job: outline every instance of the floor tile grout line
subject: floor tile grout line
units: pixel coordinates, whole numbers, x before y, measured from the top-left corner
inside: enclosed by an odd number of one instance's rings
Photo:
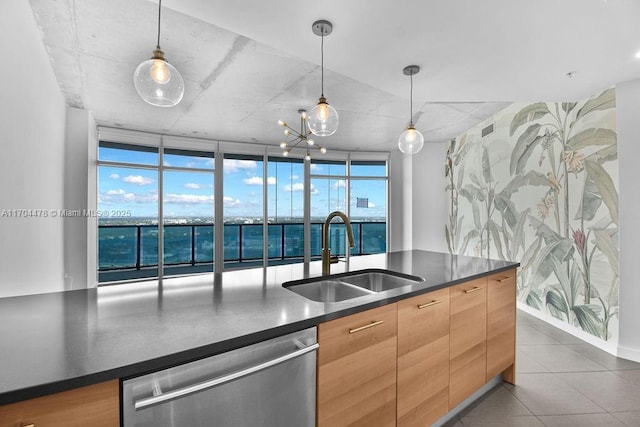
[[[566,373],[564,372],[561,372],[557,373],[549,373],[547,374],[555,376],[558,380],[562,382],[589,401],[602,410],[602,412],[608,412],[608,411],[597,403],[592,399],[577,389],[567,382],[565,381],[558,375],[556,374],[562,373]],[[583,414],[593,414],[590,412],[586,412]],[[572,372],[575,373],[586,373],[584,372]],[[563,415],[572,415],[570,414],[560,414]],[[598,413],[602,413],[600,412],[595,412]],[[596,372],[600,372],[602,371],[598,371]]]
[[[608,371],[610,371],[610,369],[585,355],[569,347],[570,344],[560,344],[566,346],[569,351],[573,353],[575,353],[576,357],[584,359],[598,366],[602,369]],[[556,345],[554,344],[537,344],[539,346]],[[538,361],[537,360],[538,364],[539,364],[548,369],[548,368]],[[526,345],[524,346],[530,347],[534,345],[537,345],[535,344],[531,345]],[[583,371],[586,372],[599,372],[597,371]]]

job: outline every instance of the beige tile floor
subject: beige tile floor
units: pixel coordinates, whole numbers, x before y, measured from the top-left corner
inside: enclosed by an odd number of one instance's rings
[[[640,364],[617,358],[534,317],[519,311],[517,325],[517,343],[516,386],[500,384],[449,422],[446,427],[474,426],[479,427],[524,426],[573,427],[640,426]]]

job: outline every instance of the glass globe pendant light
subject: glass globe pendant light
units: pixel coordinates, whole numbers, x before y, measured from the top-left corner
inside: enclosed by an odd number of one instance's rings
[[[308,113],[307,125],[309,129],[314,135],[322,137],[330,136],[336,132],[339,122],[339,117],[337,111],[332,106],[328,104],[324,94],[324,37],[331,34],[333,26],[330,21],[322,20],[318,20],[312,24],[312,29],[315,34],[321,37],[321,95],[318,104]]]
[[[153,57],[139,64],[134,73],[134,85],[138,93],[143,100],[152,105],[160,107],[169,107],[177,105],[183,97],[184,93],[184,80],[176,68],[165,60],[164,53],[160,47],[160,34],[161,0],[159,0],[158,15],[158,25],[157,44],[156,48],[153,52]]]
[[[413,84],[412,77],[420,71],[420,67],[416,65],[411,65],[403,68],[403,73],[411,77],[410,102],[410,122],[406,130],[402,132],[398,140],[398,145],[399,149],[402,153],[411,155],[417,153],[422,149],[424,142],[424,136],[417,130],[416,130],[412,120],[413,119],[412,106],[413,103],[412,98]]]

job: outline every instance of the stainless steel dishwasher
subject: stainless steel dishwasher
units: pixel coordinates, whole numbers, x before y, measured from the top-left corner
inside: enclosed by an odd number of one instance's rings
[[[123,427],[206,426],[227,427],[259,426],[268,427],[302,427],[315,425],[316,371],[316,351],[318,347],[315,328],[308,329],[175,367],[123,381]]]

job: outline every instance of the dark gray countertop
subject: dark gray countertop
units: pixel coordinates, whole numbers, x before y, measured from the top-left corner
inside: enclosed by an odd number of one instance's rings
[[[332,273],[374,268],[389,270],[426,278],[424,283],[336,303],[327,304],[311,301],[283,288],[282,283],[303,278],[320,276],[321,267],[319,262],[278,266],[164,280],[161,286],[156,282],[134,283],[90,289],[18,297],[0,298],[0,405],[112,379],[134,376],[226,351],[315,325],[321,322],[485,275],[513,268],[516,263],[413,250],[357,257],[352,257],[348,265],[343,263],[332,266]]]

